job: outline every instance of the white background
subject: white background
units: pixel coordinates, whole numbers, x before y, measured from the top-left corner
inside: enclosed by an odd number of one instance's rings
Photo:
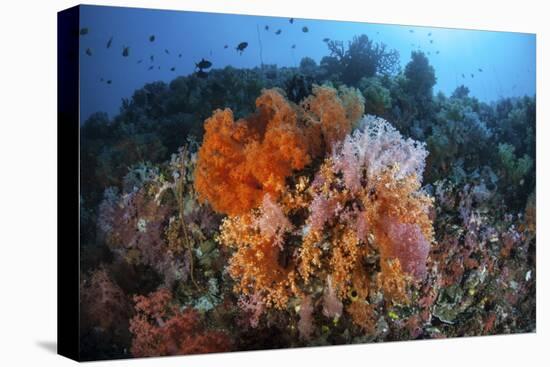
[[[78,3],[71,1],[8,1],[3,2],[0,15],[0,187],[0,366],[32,366],[69,365],[75,363],[55,354],[56,332],[56,109],[56,12]],[[528,366],[548,364],[550,343],[548,291],[549,287],[548,224],[548,189],[549,129],[543,122],[548,120],[549,56],[550,21],[544,0],[498,1],[443,0],[321,1],[272,1],[168,0],[134,1],[101,1],[97,4],[283,16],[510,31],[537,33],[537,188],[538,232],[537,264],[537,333],[526,335],[468,338],[440,341],[427,341],[260,352],[106,362],[100,365],[125,366],[299,366],[374,366],[387,365],[458,366]]]

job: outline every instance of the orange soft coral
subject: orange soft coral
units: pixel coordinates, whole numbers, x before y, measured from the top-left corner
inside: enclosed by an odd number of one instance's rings
[[[243,214],[260,204],[265,194],[270,194],[277,200],[284,189],[286,179],[295,171],[304,169],[314,158],[323,155],[326,149],[349,133],[353,124],[363,112],[363,104],[359,94],[351,89],[341,88],[339,92],[332,88],[315,86],[313,94],[300,107],[290,102],[276,89],[264,90],[262,94],[256,101],[257,113],[236,122],[230,109],[215,111],[212,117],[206,120],[204,140],[199,152],[195,177],[195,186],[201,200],[208,201],[217,212],[233,216]]]
[[[233,215],[238,215],[258,206],[266,192],[278,197],[285,184],[285,179],[295,170],[303,169],[310,161],[307,142],[296,116],[295,108],[276,90],[266,90],[256,101],[257,111],[255,115],[235,122],[230,109],[216,111],[213,116],[206,121],[204,140],[199,152],[196,173],[195,186],[201,200],[207,200],[217,212]]]
[[[240,217],[226,218],[222,225],[219,241],[225,245],[232,247],[236,250],[230,261],[229,268],[229,274],[238,281],[234,286],[237,293],[249,294],[254,293],[258,295],[267,306],[284,307],[292,295],[292,290],[295,286],[295,272],[292,265],[285,264],[283,260],[284,252],[272,239],[266,238],[255,225],[256,219],[249,215],[245,215]]]
[[[350,133],[352,128],[364,113],[364,100],[361,94],[355,90],[347,87],[342,87],[337,90],[327,86],[314,86],[313,90],[313,94],[304,100],[301,105],[304,111],[306,120],[309,122],[308,127],[310,132],[309,136],[313,145],[319,144],[321,139],[324,146],[325,150],[331,151],[334,144],[342,140],[346,135]],[[316,147],[312,147],[313,151],[316,152],[323,149]]]

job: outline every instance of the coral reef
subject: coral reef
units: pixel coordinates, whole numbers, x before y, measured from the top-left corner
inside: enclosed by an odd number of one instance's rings
[[[301,298],[307,308],[311,308],[311,297],[324,298],[324,315],[336,317],[342,313],[341,302],[347,300],[351,291],[364,295],[360,302],[364,302],[370,288],[383,291],[388,299],[397,302],[408,302],[407,290],[413,278],[422,279],[426,274],[426,262],[434,232],[427,214],[432,201],[418,189],[426,153],[422,144],[405,139],[384,120],[365,116],[354,134],[337,144],[320,166],[310,185],[305,177],[292,188],[287,188],[286,194],[277,205],[267,193],[261,209],[252,209],[249,213],[226,217],[220,230],[219,242],[236,250],[229,261],[229,272],[236,281],[235,292],[260,296],[266,307],[285,308],[292,298]],[[374,271],[370,275],[364,268],[366,262],[374,261],[379,255],[381,272]],[[304,321],[300,321],[300,328],[303,338],[308,339],[311,332]],[[324,291],[320,295],[310,290],[311,284],[319,284]],[[268,210],[271,225],[267,229],[257,223],[264,223]],[[372,274],[372,284],[352,275],[362,273],[366,279]],[[351,308],[356,315],[357,305]],[[281,235],[288,233],[282,242]],[[309,315],[300,319],[309,320]]]
[[[398,53],[361,35],[344,47],[343,42],[327,41],[329,54],[318,63],[306,57],[295,67],[265,66],[249,69],[212,69],[206,79],[193,75],[145,85],[124,102],[114,119],[97,112],[82,126],[81,149],[81,342],[83,359],[152,356],[481,335],[535,331],[536,245],[535,135],[536,108],[535,97],[505,98],[489,104],[471,96],[468,87],[459,85],[451,96],[433,93],[436,76],[428,54],[414,51],[403,69],[398,68]]]

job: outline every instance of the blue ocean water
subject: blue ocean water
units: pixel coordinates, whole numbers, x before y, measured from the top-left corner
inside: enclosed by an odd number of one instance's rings
[[[239,68],[250,68],[266,64],[275,64],[279,66],[298,66],[301,59],[307,56],[319,63],[322,57],[330,55],[324,38],[343,41],[345,46],[355,36],[365,34],[372,40],[386,44],[389,49],[396,49],[400,55],[400,64],[403,68],[410,59],[411,51],[422,50],[434,68],[437,79],[434,91],[450,95],[455,88],[462,84],[470,88],[470,95],[488,103],[502,97],[533,96],[536,91],[536,36],[532,34],[470,30],[303,19],[272,17],[111,7],[81,6],[80,26],[87,29],[87,34],[80,36],[81,118],[82,123],[94,112],[106,112],[112,117],[118,113],[123,98],[129,98],[135,90],[150,82],[159,81],[169,82],[178,76],[190,74],[197,70],[195,64],[204,58],[212,63],[212,68],[222,68],[229,65]],[[248,45],[241,53],[235,48],[244,41]],[[123,56],[125,48],[128,56]]]

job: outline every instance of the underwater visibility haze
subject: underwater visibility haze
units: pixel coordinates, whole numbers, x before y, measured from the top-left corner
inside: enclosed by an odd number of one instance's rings
[[[536,36],[532,34],[273,17],[91,6],[80,6],[80,119],[81,130],[80,243],[80,343],[81,357],[88,360],[235,351],[532,332],[536,330],[536,179]]]

